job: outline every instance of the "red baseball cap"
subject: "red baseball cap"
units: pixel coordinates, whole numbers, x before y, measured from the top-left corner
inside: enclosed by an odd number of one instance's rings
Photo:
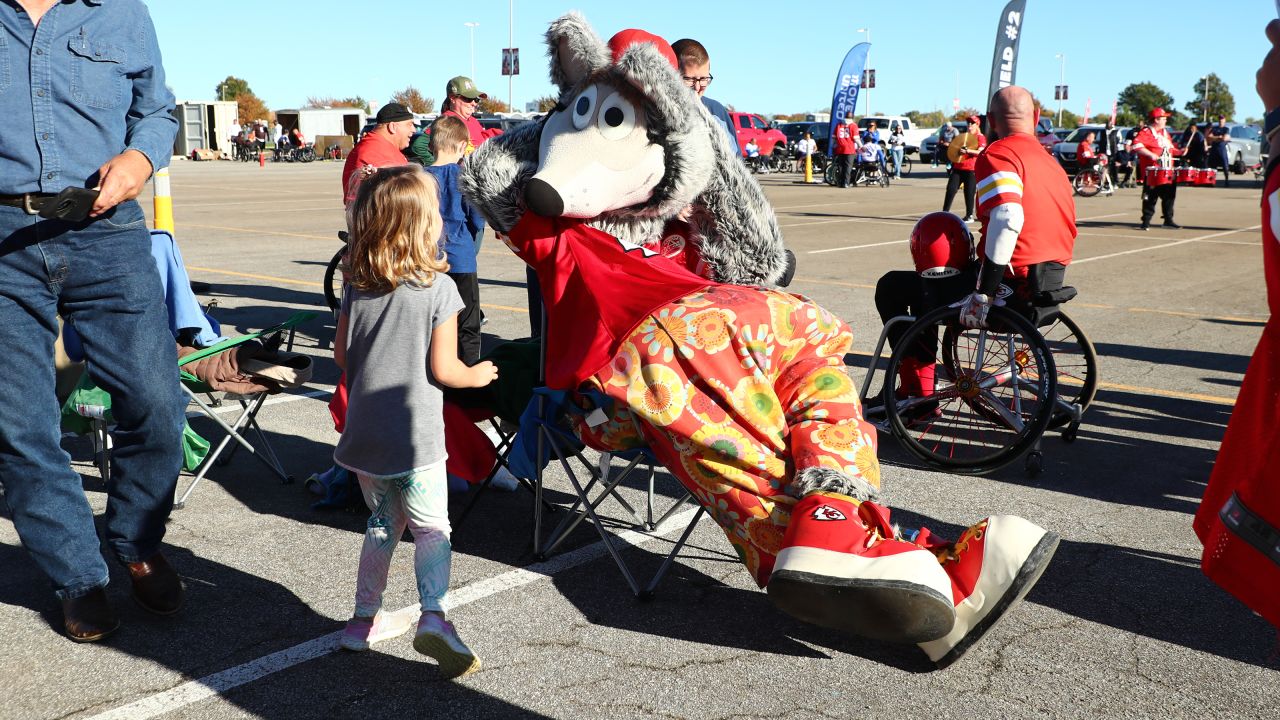
[[[615,64],[623,53],[634,44],[647,42],[653,44],[657,49],[678,72],[679,64],[675,54],[670,45],[663,38],[643,30],[635,29],[625,29],[614,35],[608,42]]]
[[[981,124],[981,119],[976,115],[972,115],[967,117],[966,122],[976,124]]]
[[[1170,117],[1172,113],[1169,113],[1160,107],[1155,107],[1150,111],[1149,116],[1152,119],[1162,117]]]

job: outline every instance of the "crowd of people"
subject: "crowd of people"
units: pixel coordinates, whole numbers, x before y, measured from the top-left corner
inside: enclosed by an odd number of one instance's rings
[[[142,3],[83,4],[46,0],[15,0],[0,7],[0,38],[26,49],[0,107],[13,129],[0,142],[0,241],[10,248],[0,255],[0,372],[7,380],[0,398],[0,480],[18,535],[57,593],[67,637],[80,642],[101,641],[120,626],[105,592],[109,576],[82,483],[60,446],[51,360],[60,311],[80,330],[94,381],[113,396],[115,477],[109,485],[104,535],[112,554],[126,567],[134,598],[149,612],[170,616],[182,609],[186,587],[160,551],[181,461],[184,398],[179,391],[177,360],[145,219],[136,198],[154,170],[165,167],[177,128],[153,25]],[[483,129],[473,115],[481,94],[469,77],[450,79],[444,109],[429,133],[430,164],[423,170],[405,156],[418,131],[412,113],[396,102],[380,108],[375,125],[348,157],[340,181],[353,239],[346,267],[349,284],[338,319],[334,360],[346,372],[347,421],[333,459],[356,475],[370,512],[356,577],[354,611],[339,642],[352,651],[409,630],[413,621],[380,612],[391,556],[406,527],[414,538],[416,577],[421,603],[413,647],[438,661],[445,678],[475,671],[480,662],[444,614],[451,565],[441,388],[480,388],[497,380],[497,367],[480,358],[480,305],[477,257],[486,226],[460,193],[459,164],[497,133]],[[1035,139],[1031,95],[1011,86],[993,98],[991,118],[998,139],[988,145],[977,117],[969,117],[967,130],[938,140],[952,164],[944,210],[963,186],[967,220],[982,217],[982,235],[960,288],[962,324],[982,327],[1001,281],[1027,282],[1034,266],[1064,272],[1075,242],[1074,212],[1064,175]],[[1209,507],[1196,526],[1203,539],[1239,533],[1230,516],[1217,512],[1225,501],[1250,513],[1252,532],[1278,536],[1274,481],[1252,451],[1277,452],[1275,395],[1242,404],[1268,438],[1223,445],[1239,468],[1227,478],[1220,463],[1209,488],[1219,507]],[[70,84],[70,57],[30,51],[70,42],[87,27],[103,42],[140,48],[130,59],[128,104],[89,114],[58,106],[44,113],[44,91],[34,85],[36,63],[51,63],[54,84]],[[1177,145],[1166,130],[1167,114],[1158,108],[1129,142],[1142,176],[1147,168],[1212,155],[1222,122],[1203,137],[1192,131]],[[1245,600],[1264,604],[1273,623],[1280,576],[1271,564],[1251,583],[1242,578],[1253,536],[1205,564]],[[858,163],[889,172],[877,126],[859,132],[850,114],[836,127],[834,155],[842,188]],[[717,118],[724,107],[702,95],[712,78],[705,47],[687,39],[671,45],[684,83]],[[1260,352],[1271,361],[1250,367],[1243,393],[1277,386],[1274,325],[1269,325]],[[1143,228],[1161,201],[1166,225],[1173,226],[1173,190],[1149,183],[1143,195]],[[1280,105],[1280,59],[1274,49],[1258,79],[1269,108]],[[899,277],[884,293],[886,303],[910,308],[919,301],[919,287]],[[263,147],[283,130],[258,123],[234,133],[241,145]],[[921,356],[904,392],[924,392],[928,359]],[[1274,242],[1268,244],[1268,277],[1275,291],[1279,276]],[[63,144],[60,164],[34,138],[42,136]],[[901,158],[901,129],[890,128],[886,145]],[[966,226],[954,223],[938,234],[969,239]],[[49,263],[50,256],[70,259],[77,272]],[[1280,47],[1280,23],[1271,23],[1267,37]],[[1280,123],[1274,109],[1268,115],[1268,136]],[[1257,430],[1238,430],[1234,418],[1228,438]],[[295,127],[288,142],[305,141]]]

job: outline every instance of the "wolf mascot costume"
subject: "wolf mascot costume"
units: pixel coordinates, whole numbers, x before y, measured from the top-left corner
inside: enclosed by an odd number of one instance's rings
[[[993,516],[967,529],[958,543],[943,543],[925,529],[906,538],[889,522],[889,511],[875,502],[881,484],[874,428],[864,421],[855,390],[840,361],[853,341],[847,324],[810,301],[772,288],[788,267],[779,230],[768,202],[712,117],[681,82],[674,54],[664,40],[640,30],[624,30],[605,44],[577,13],[555,20],[547,34],[553,82],[560,88],[559,105],[539,123],[526,125],[482,145],[463,166],[462,191],[539,277],[548,315],[547,385],[576,392],[583,405],[595,397],[604,422],[574,421],[583,441],[599,450],[626,450],[645,444],[691,492],[722,528],[749,571],[780,609],[805,621],[867,637],[920,644],[940,667],[955,660],[1034,584],[1051,558],[1059,537],[1015,516]]]

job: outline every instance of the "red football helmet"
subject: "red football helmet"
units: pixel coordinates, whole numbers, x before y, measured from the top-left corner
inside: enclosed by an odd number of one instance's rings
[[[953,213],[940,211],[925,215],[915,225],[910,236],[910,248],[917,271],[925,278],[937,278],[954,276],[967,269],[973,262],[976,254],[973,237],[965,223]]]

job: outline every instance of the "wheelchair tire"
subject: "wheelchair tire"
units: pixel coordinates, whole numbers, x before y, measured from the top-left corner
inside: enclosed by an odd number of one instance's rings
[[[911,325],[897,344],[886,371],[888,379],[896,377],[906,352],[932,332],[942,329],[944,360],[936,366],[934,395],[897,402],[892,381],[885,384],[883,401],[890,430],[908,451],[932,467],[956,473],[975,474],[991,473],[1019,459],[1035,446],[1053,417],[1056,377],[1051,351],[1038,331],[1023,317],[1002,307],[992,307],[989,317],[990,330],[972,330],[959,325],[957,308],[945,307],[932,311]],[[983,353],[981,366],[974,365],[979,347]]]
[[[1083,197],[1092,197],[1097,195],[1101,189],[1101,179],[1100,174],[1095,171],[1089,170],[1087,171],[1083,170],[1076,173],[1072,181],[1072,185],[1075,193]],[[1092,180],[1092,182],[1086,182],[1086,180]]]
[[[1062,403],[1079,405],[1081,416],[1095,398],[1098,384],[1098,364],[1096,351],[1092,343],[1075,322],[1064,312],[1059,311],[1058,315],[1052,323],[1039,329],[1053,355],[1056,372],[1059,406],[1051,423],[1051,427],[1061,427],[1071,422],[1070,414],[1062,407]]]
[[[328,263],[325,271],[322,290],[327,305],[336,317],[340,308],[343,280],[339,267],[347,251],[345,244],[333,257]]]
[[[899,171],[899,174],[904,178],[910,175],[913,166],[913,162],[910,157],[904,155]]]

